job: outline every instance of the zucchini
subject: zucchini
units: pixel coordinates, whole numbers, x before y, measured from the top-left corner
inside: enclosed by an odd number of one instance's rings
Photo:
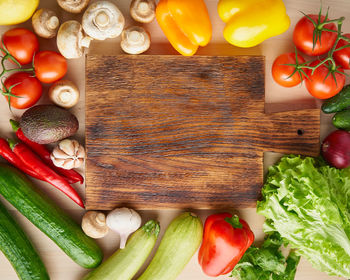
[[[117,251],[96,269],[85,276],[82,280],[130,280],[137,272],[146,260],[155,245],[159,232],[159,223],[153,220],[150,220],[142,227],[135,232],[128,240],[125,248]]]
[[[197,250],[201,243],[203,234],[203,226],[201,221],[198,217],[191,213],[185,212],[173,220],[168,227],[163,237],[154,257],[149,265],[142,275],[137,280],[175,280]]]
[[[7,258],[15,270],[20,280],[43,280],[50,279],[45,267],[42,261],[30,241],[17,223],[6,209],[4,205],[0,202],[0,249]]]
[[[84,233],[79,225],[44,194],[38,190],[28,178],[16,169],[10,166],[4,164],[0,164],[0,194],[31,222],[57,244],[71,259],[84,268],[93,268],[99,265],[103,258],[103,253],[95,241]]]
[[[333,117],[332,122],[335,127],[339,129],[343,129],[349,131],[350,129],[350,109],[345,110],[340,112],[337,112]]]
[[[339,112],[345,109],[350,106],[350,85],[346,85],[337,95],[329,99],[325,100],[325,102],[323,103],[321,108],[323,112],[327,114],[332,113]]]

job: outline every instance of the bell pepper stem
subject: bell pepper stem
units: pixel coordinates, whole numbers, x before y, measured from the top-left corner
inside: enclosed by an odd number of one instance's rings
[[[224,220],[233,226],[233,228],[243,228],[242,224],[240,223],[239,218],[237,215],[233,215],[231,218],[227,217]]]

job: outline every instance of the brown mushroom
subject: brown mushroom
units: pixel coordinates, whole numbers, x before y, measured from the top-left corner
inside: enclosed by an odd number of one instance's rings
[[[87,6],[89,4],[89,0],[57,0],[57,2],[62,9],[68,12],[73,13],[79,13],[83,11]]]
[[[56,36],[59,25],[59,20],[55,12],[51,10],[43,8],[36,11],[32,17],[32,25],[35,33],[39,36],[45,38],[52,38]]]
[[[82,219],[82,228],[86,235],[87,235],[93,238],[101,238],[107,235],[109,231],[109,227],[106,224],[106,217],[104,213],[96,211],[89,211],[84,214],[84,215]]]
[[[150,36],[147,31],[143,28],[138,26],[131,26],[133,27],[126,28],[123,32],[122,34],[121,47],[123,51],[129,54],[139,54],[145,52],[150,46]]]
[[[134,0],[131,2],[130,9],[130,14],[133,19],[138,22],[144,23],[148,23],[154,20],[155,16],[155,12],[156,6],[155,0]]]
[[[88,48],[92,39],[91,37],[84,35],[83,30],[81,25],[78,21],[70,20],[63,23],[60,27],[58,31],[57,38],[57,46],[60,52],[64,57],[69,59],[81,57],[84,53],[85,48]]]
[[[70,108],[74,106],[78,103],[80,94],[79,90],[75,84],[72,81],[68,80],[60,80],[51,85],[49,89],[49,93],[48,94],[51,101],[57,105],[64,108]]]

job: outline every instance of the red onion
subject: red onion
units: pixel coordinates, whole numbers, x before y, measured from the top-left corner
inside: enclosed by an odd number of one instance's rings
[[[340,130],[336,130],[327,136],[323,142],[321,149],[323,158],[331,165],[339,169],[347,168],[350,164],[350,134],[348,131]]]

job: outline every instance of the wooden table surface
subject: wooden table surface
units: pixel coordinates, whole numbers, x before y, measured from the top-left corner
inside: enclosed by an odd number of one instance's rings
[[[214,30],[212,42],[207,47],[200,49],[199,54],[216,55],[261,54],[266,55],[266,108],[275,111],[294,108],[307,108],[319,106],[319,102],[311,97],[307,92],[304,86],[298,86],[292,89],[283,88],[274,83],[270,74],[272,61],[277,55],[289,51],[293,51],[292,36],[293,27],[301,16],[300,10],[306,13],[319,13],[320,0],[284,0],[292,23],[288,31],[277,37],[269,39],[257,47],[249,49],[238,49],[225,42],[222,35],[223,24],[217,14],[216,8],[217,0],[206,0]],[[37,229],[10,205],[0,198],[15,217],[33,242],[44,262],[52,280],[79,280],[87,271],[76,264],[59,249],[53,242]],[[82,94],[80,103],[71,110],[79,118],[80,128],[76,137],[80,142],[84,142],[84,124],[85,120],[84,109],[85,100],[84,95],[85,84],[84,75],[85,59],[69,60],[69,68],[66,77],[78,84]],[[35,181],[44,191],[73,217],[79,224],[84,211],[77,206],[58,191],[47,184]],[[329,18],[334,18],[342,16],[348,17],[342,27],[345,32],[350,32],[350,0],[326,0],[322,1],[324,9],[330,6]],[[168,44],[156,21],[144,26],[151,32],[153,45],[148,53],[157,54],[173,54],[174,52]],[[263,238],[262,226],[264,218],[256,214],[255,209],[235,209],[235,205],[232,205],[232,209],[248,222],[254,232],[258,245]],[[5,137],[13,137],[8,120],[14,117],[19,117],[24,111],[16,110],[11,114],[4,99],[0,103],[0,136]],[[321,280],[342,279],[337,277],[330,277],[313,269],[307,261],[302,259],[295,280]],[[153,217],[160,221],[162,233],[172,219],[179,214],[181,210],[150,211],[141,211],[143,222]],[[116,54],[121,53],[119,45],[119,38],[100,42],[92,42],[89,52],[93,53]],[[195,255],[178,278],[180,280],[214,279],[203,275],[197,261],[197,255]],[[110,256],[118,247],[118,236],[109,232],[108,236],[98,241],[105,253],[106,257]],[[0,280],[14,280],[18,278],[10,264],[2,254],[0,254]],[[40,6],[55,9],[58,13],[61,22],[71,19],[81,19],[81,15],[71,15],[62,11],[57,5],[55,0],[42,0]],[[321,140],[331,131],[330,117],[321,115]],[[128,14],[128,6],[131,1],[119,0],[113,0],[120,8],[126,17],[127,25],[131,25],[132,21]],[[41,49],[56,49],[55,40],[40,39]],[[264,162],[265,169],[281,155],[265,153]],[[204,223],[206,216],[216,211],[199,210],[191,209],[202,218]],[[48,87],[44,86],[44,95],[40,103],[48,103],[48,99],[45,95]],[[80,194],[84,197],[84,186],[75,185]],[[0,26],[0,34],[12,27],[13,26]],[[30,21],[19,26],[30,27]],[[216,279],[229,279],[229,276],[221,276]]]

